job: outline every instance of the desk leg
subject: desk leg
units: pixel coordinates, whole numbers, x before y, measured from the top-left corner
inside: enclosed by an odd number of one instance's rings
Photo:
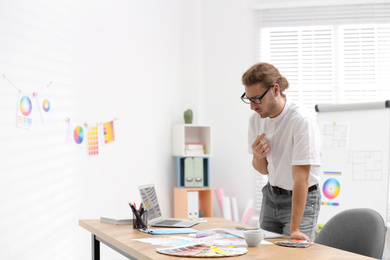
[[[97,240],[95,235],[93,233],[92,235],[92,260],[100,260],[100,244],[99,240]]]
[[[104,240],[102,238],[95,236],[97,235],[92,234],[92,260],[100,260],[100,242],[107,246],[131,260],[136,260],[138,259],[134,257],[125,252],[118,248],[117,248]]]

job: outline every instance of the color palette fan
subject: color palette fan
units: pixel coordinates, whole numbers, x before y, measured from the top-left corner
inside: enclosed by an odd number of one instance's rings
[[[196,257],[218,257],[237,256],[242,255],[248,252],[247,248],[243,247],[227,246],[219,247],[201,242],[200,243],[190,244],[185,245],[176,247],[166,248],[157,248],[156,250],[158,253],[175,256]]]

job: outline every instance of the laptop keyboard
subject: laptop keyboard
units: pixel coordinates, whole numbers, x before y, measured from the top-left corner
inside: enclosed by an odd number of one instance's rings
[[[162,220],[164,221],[157,222],[157,224],[170,225],[171,225],[181,222],[181,220]]]

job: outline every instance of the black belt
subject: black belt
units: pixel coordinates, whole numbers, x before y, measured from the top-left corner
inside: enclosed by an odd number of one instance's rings
[[[273,193],[277,195],[291,195],[292,193],[292,191],[288,190],[286,190],[282,188],[275,186],[271,186]],[[318,189],[318,185],[316,185],[318,184],[314,185],[308,188],[308,192],[314,191]]]

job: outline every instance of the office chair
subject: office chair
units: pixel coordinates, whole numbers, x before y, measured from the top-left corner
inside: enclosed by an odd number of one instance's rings
[[[315,243],[317,243],[328,246],[363,255],[379,259],[382,257],[385,242],[386,230],[385,224],[383,219],[379,213],[371,209],[363,208],[351,209],[340,212],[330,219],[322,228],[315,239]]]

